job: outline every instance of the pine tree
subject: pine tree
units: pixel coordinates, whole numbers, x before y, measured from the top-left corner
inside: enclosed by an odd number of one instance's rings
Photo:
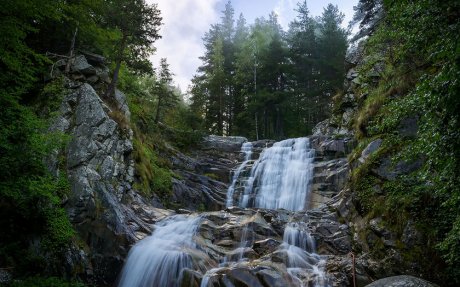
[[[153,52],[153,48],[152,44],[161,37],[158,33],[162,18],[156,4],[149,5],[143,0],[112,0],[107,3],[105,20],[108,26],[116,29],[120,33],[120,38],[116,43],[116,51],[114,57],[115,67],[112,80],[106,92],[105,96],[112,96],[117,85],[120,68],[123,62],[133,69],[142,72],[150,73],[153,71],[150,63],[147,57]]]
[[[170,72],[169,65],[166,58],[162,58],[160,61],[160,69],[158,73],[157,78],[158,79],[156,83],[155,90],[157,97],[157,106],[155,119],[155,123],[158,124],[162,118],[163,113],[165,112],[167,108],[172,108],[177,104],[179,100],[173,90],[172,83],[172,78],[173,74]]]

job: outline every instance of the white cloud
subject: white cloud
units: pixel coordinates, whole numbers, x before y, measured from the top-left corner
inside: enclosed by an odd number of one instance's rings
[[[283,29],[287,30],[289,23],[293,20],[292,17],[294,13],[294,9],[298,6],[297,5],[298,0],[278,0],[278,1],[273,11],[277,14],[278,18],[278,21],[283,28]]]
[[[220,10],[219,12],[216,6],[220,0],[148,0],[147,3],[157,3],[163,19],[163,24],[160,31],[161,39],[157,40],[154,45],[157,49],[156,54],[150,58],[155,67],[158,66],[160,58],[166,58],[170,65],[171,71],[175,74],[174,79],[175,83],[184,91],[186,90],[194,73],[201,62],[198,58],[203,55],[204,50],[202,38],[209,29],[211,24],[216,23],[219,19]]]

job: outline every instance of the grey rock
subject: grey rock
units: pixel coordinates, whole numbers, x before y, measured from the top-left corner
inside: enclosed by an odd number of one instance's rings
[[[72,72],[76,72],[80,73],[84,75],[92,75],[96,74],[96,70],[93,66],[88,63],[84,55],[79,55],[77,56],[76,56],[71,67]]]
[[[87,51],[80,51],[85,57],[88,62],[93,65],[103,65],[106,63],[106,59],[104,56]]]
[[[362,151],[361,156],[358,160],[362,163],[364,163],[367,158],[376,151],[378,150],[381,145],[383,141],[382,139],[377,139],[368,144],[368,146]]]
[[[422,245],[423,243],[423,235],[416,229],[415,224],[412,220],[409,220],[406,225],[403,231],[401,241],[405,244],[406,248],[411,248],[415,246],[416,245]]]
[[[104,66],[96,66],[96,76],[98,76],[101,81],[107,84],[109,84],[111,80],[110,77],[110,72],[108,67]]]
[[[129,109],[126,97],[125,96],[120,90],[116,89],[114,95],[114,97],[117,103],[117,106],[127,119],[129,120],[131,115]]]
[[[438,286],[425,280],[415,277],[407,275],[399,275],[401,276],[396,276],[384,278],[371,283],[371,284],[366,285],[366,287],[433,287]]]
[[[91,252],[86,253],[84,261],[87,268],[81,268],[75,262],[81,259],[76,254],[83,250],[72,251],[67,261],[75,263],[69,264],[67,269],[76,271],[72,274],[101,285],[111,285],[115,279],[123,263],[122,258],[126,257],[129,246],[134,242],[148,235],[156,218],[165,216],[151,210],[150,204],[132,189],[132,183],[134,179],[134,163],[131,155],[133,148],[131,140],[132,132],[121,132],[119,125],[108,116],[106,106],[99,96],[90,85],[86,83],[74,86],[64,98],[59,110],[59,114],[51,129],[68,133],[71,138],[66,150],[67,169],[71,190],[67,199],[63,204],[82,241]],[[126,99],[121,99],[125,95],[119,94],[119,101],[126,103]],[[55,163],[52,168],[57,169]]]
[[[211,149],[228,152],[234,151],[238,151],[240,150],[243,143],[249,141],[244,137],[230,136],[226,137],[213,135],[208,135],[210,136],[205,137],[203,142],[202,144],[204,148]]]
[[[381,177],[388,180],[393,180],[397,177],[404,174],[409,174],[415,171],[421,167],[424,163],[424,159],[420,158],[414,161],[409,162],[405,161],[400,161],[395,164],[392,161],[390,157],[386,157],[381,159],[377,167],[371,170],[376,174]]]
[[[268,269],[264,269],[262,270],[257,272],[256,274],[257,276],[265,287],[284,287],[289,286],[293,283],[289,281],[289,277],[285,276],[279,272],[277,272],[273,270]]]

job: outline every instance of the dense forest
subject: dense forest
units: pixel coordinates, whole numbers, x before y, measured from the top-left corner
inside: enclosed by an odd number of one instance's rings
[[[426,248],[404,249],[403,260],[423,262],[420,274],[438,283],[453,286],[460,283],[460,118],[459,80],[460,76],[460,5],[458,1],[420,0],[416,1],[358,0],[352,25],[359,25],[359,32],[353,35],[341,25],[345,16],[333,5],[326,6],[321,17],[312,17],[304,0],[297,5],[297,16],[285,32],[274,13],[248,24],[242,14],[236,20],[231,2],[226,3],[220,22],[212,25],[203,38],[205,53],[189,88],[190,102],[175,86],[167,59],[162,59],[159,67],[154,67],[148,58],[155,52],[154,42],[161,37],[161,12],[156,5],[139,0],[4,0],[0,13],[0,194],[0,271],[13,276],[10,286],[85,286],[76,278],[63,278],[66,271],[50,266],[50,262],[61,262],[70,245],[81,240],[64,207],[72,188],[66,173],[66,157],[59,153],[60,174],[50,173],[46,160],[49,155],[66,149],[70,135],[51,131],[50,126],[69,87],[82,79],[71,73],[70,63],[79,54],[102,58],[110,68],[105,81],[93,86],[109,107],[118,89],[126,94],[132,119],[127,119],[115,108],[110,116],[121,126],[133,129],[133,159],[135,163],[135,188],[145,197],[164,197],[171,193],[173,178],[178,177],[171,170],[171,163],[162,157],[170,146],[185,153],[190,152],[205,134],[244,136],[252,140],[308,136],[318,122],[328,119],[335,126],[334,118],[348,108],[343,87],[347,66],[345,58],[348,49],[362,49],[363,59],[356,68],[359,72],[359,87],[355,92],[357,101],[352,119],[347,128],[357,141],[356,151],[349,156],[350,163],[356,162],[364,148],[373,140],[383,139],[382,148],[366,163],[354,169],[349,183],[358,215],[364,218],[382,214],[386,226],[397,233],[404,229],[403,222],[413,220],[425,236]],[[376,166],[386,159],[393,162],[403,160],[418,166],[411,173],[388,180],[372,173]],[[417,133],[408,135],[401,132],[401,122],[414,120],[417,124]],[[385,247],[378,244],[371,256],[384,257]],[[175,203],[165,203],[173,209]]]
[[[194,77],[191,89],[192,99],[191,108],[194,113],[203,117],[205,130],[215,134],[240,135],[255,139],[264,138],[278,139],[303,135],[311,132],[311,128],[330,114],[331,97],[342,87],[343,82],[342,77],[345,71],[344,60],[347,47],[347,31],[341,26],[344,16],[337,8],[331,4],[325,8],[321,17],[314,18],[309,13],[305,0],[298,5],[296,19],[290,23],[288,32],[283,31],[274,12],[266,18],[257,18],[254,24],[248,26],[242,13],[235,22],[233,9],[229,1],[222,14],[221,22],[212,26],[204,37],[205,53],[202,58],[203,64],[198,70],[198,74]]]

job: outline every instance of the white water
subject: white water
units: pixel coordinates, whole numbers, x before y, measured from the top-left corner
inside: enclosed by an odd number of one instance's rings
[[[308,138],[298,138],[296,139],[290,139],[275,143],[273,146],[264,150],[257,161],[252,168],[250,176],[247,180],[243,193],[240,197],[239,202],[240,207],[255,207],[271,209],[284,209],[298,211],[305,209],[309,194],[309,186],[312,178],[313,170],[314,150],[310,148],[310,143]]]
[[[238,167],[233,176],[232,182],[228,189],[227,194],[226,207],[229,207],[233,205],[233,197],[235,189],[235,188],[238,178],[243,170],[251,159],[252,151],[252,143],[250,142],[244,142],[241,148],[241,152],[244,153],[244,160],[239,167]]]
[[[119,287],[135,286],[142,287],[162,286],[167,287],[179,287],[182,282],[184,270],[188,268],[199,271],[202,275],[201,287],[208,286],[210,279],[224,269],[246,263],[245,254],[245,248],[252,245],[254,240],[249,224],[244,222],[238,222],[243,227],[239,244],[229,256],[225,256],[218,267],[208,269],[195,266],[192,256],[201,248],[193,241],[202,218],[195,216],[176,215],[157,223],[152,235],[137,243],[131,250],[120,277]],[[276,143],[270,148],[265,149],[252,168],[249,177],[246,181],[241,181],[242,172],[247,168],[252,156],[252,144],[248,142],[242,145],[241,151],[244,155],[244,160],[234,173],[231,185],[228,190],[226,203],[227,207],[237,204],[242,207],[257,207],[271,209],[305,210],[308,202],[310,184],[313,172],[314,150],[310,148],[309,138],[290,139]],[[291,223],[286,225],[283,237],[283,243],[278,250],[284,250],[287,255],[286,265],[288,273],[296,280],[299,286],[328,286],[324,271],[325,259],[321,256],[315,253],[315,240],[301,223]],[[240,182],[245,182],[243,192],[238,197],[238,201],[234,203],[235,190]]]
[[[193,263],[191,257],[186,251],[195,248],[196,245],[193,239],[201,219],[200,217],[196,217],[181,215],[177,215],[168,218],[156,224],[153,234],[140,241],[134,245],[129,253],[128,258],[122,271],[118,287],[149,287],[156,286],[173,287],[180,285],[184,268],[193,268]]]
[[[296,279],[301,286],[304,286],[305,278],[309,281],[312,286],[328,286],[328,285],[324,270],[325,260],[322,256],[316,254],[315,240],[310,234],[308,230],[302,229],[298,223],[291,223],[286,226],[284,231],[282,248],[286,251],[288,259],[286,263],[288,273]]]

